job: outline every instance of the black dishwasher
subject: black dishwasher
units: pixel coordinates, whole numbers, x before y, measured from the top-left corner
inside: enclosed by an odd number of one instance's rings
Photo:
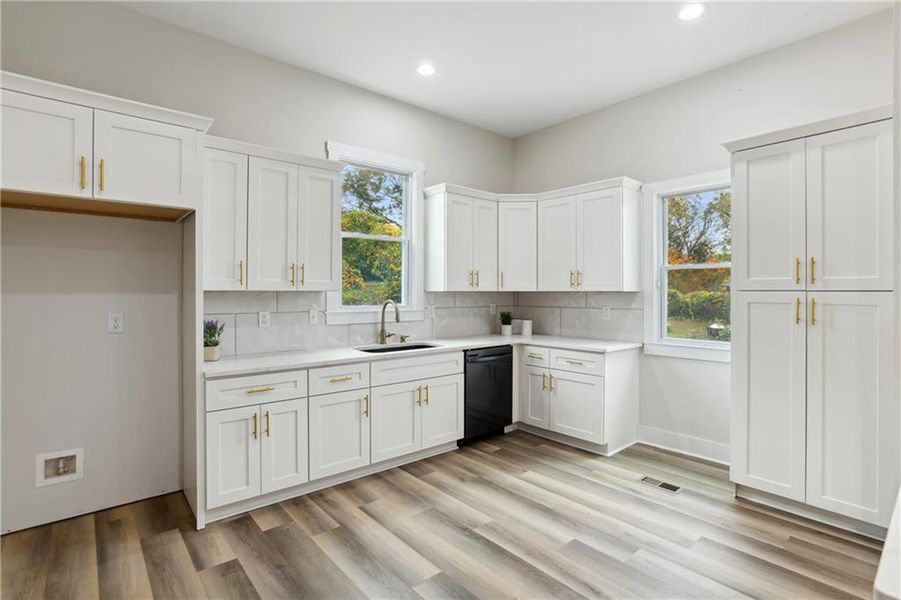
[[[511,346],[499,346],[467,351],[465,355],[465,406],[464,439],[459,442],[462,445],[488,435],[503,433],[504,427],[512,423],[512,400],[513,362]]]

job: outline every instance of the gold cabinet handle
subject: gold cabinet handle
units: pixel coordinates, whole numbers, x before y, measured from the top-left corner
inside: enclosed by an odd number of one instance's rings
[[[417,387],[417,400],[416,402],[418,406],[422,406],[422,387],[421,385]]]
[[[363,414],[366,418],[370,416],[370,398],[369,394],[365,394],[363,399],[364,401],[364,409]]]
[[[271,433],[270,413],[271,412],[267,410],[265,413],[265,417],[266,423],[265,433],[266,437],[270,437]]]
[[[296,279],[296,264],[292,262],[290,268],[291,274],[290,279],[290,283],[292,286],[295,285]]]
[[[581,361],[572,360],[566,359],[565,362],[571,365],[582,366],[585,364]]]
[[[300,283],[301,285],[305,285],[305,263],[301,263],[301,278]]]
[[[554,378],[552,374],[549,374],[549,391],[554,391]]]
[[[546,391],[547,389],[547,375],[546,373],[542,373],[542,391]]]
[[[243,286],[244,280],[244,264],[243,260],[239,260],[239,285]]]
[[[469,278],[468,283],[471,288],[473,285],[473,281],[474,273],[473,271],[469,271]]]
[[[796,298],[795,315],[795,321],[796,325],[800,325],[800,318],[801,320],[800,314],[801,300],[800,298]]]
[[[571,288],[575,286],[574,281],[574,271],[570,270],[569,275],[569,280],[570,286]]]
[[[800,274],[801,261],[799,257],[796,257],[795,266],[795,280],[796,284],[801,285],[801,272]]]
[[[83,191],[86,187],[86,157],[81,155],[80,160],[80,187]]]
[[[478,271],[475,271],[475,285],[476,287],[480,287],[480,271],[476,270]]]
[[[252,433],[253,439],[257,439],[258,437],[258,417],[256,411],[252,416],[253,428]]]
[[[538,359],[542,359],[544,358],[543,355],[534,353],[529,353],[528,356],[529,358]]]
[[[274,391],[276,387],[270,386],[249,389],[245,392],[248,394],[254,394]]]
[[[99,187],[100,191],[104,191],[105,187],[105,160],[100,158],[99,165]]]
[[[330,383],[337,383],[342,382],[349,381],[353,379],[353,375],[345,375],[347,376],[342,376],[334,377],[329,380]]]
[[[816,324],[816,302],[815,298],[811,298],[811,326],[815,326]]]
[[[810,257],[810,283],[813,284],[815,283],[815,261],[814,257]]]
[[[429,405],[430,399],[430,393],[429,384],[425,385],[425,396],[424,401],[426,405]]]
[[[500,271],[499,276],[500,283],[500,287],[503,288],[504,286],[504,276],[503,271]]]
[[[578,270],[576,272],[576,287],[582,287],[582,272]]]

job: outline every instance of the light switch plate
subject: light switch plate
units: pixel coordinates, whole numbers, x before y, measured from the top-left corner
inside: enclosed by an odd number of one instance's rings
[[[314,306],[309,312],[309,324],[313,325],[319,323],[319,312],[318,308]]]
[[[603,306],[601,310],[601,314],[602,320],[611,320],[612,315],[610,306]]]
[[[124,314],[121,312],[110,312],[108,315],[108,333],[113,334],[119,334],[124,333]]]
[[[271,323],[271,317],[269,311],[260,311],[258,314],[258,326],[261,328],[266,328],[270,327]]]

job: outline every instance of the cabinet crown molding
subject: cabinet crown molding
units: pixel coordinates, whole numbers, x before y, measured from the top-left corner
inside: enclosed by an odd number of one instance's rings
[[[2,89],[55,100],[68,103],[180,126],[196,130],[203,133],[207,131],[214,121],[212,118],[134,101],[60,84],[6,71],[0,71],[0,85]]]
[[[452,193],[469,197],[501,202],[510,201],[538,201],[619,187],[636,191],[640,191],[642,183],[634,179],[624,176],[595,181],[537,193],[496,193],[449,183],[443,183],[430,186],[424,189],[424,193],[427,198],[446,193]]]
[[[828,132],[857,126],[869,123],[891,119],[893,115],[893,105],[885,105],[873,108],[779,130],[751,136],[721,144],[725,149],[731,153],[791,140],[803,138]]]
[[[227,138],[211,135],[205,135],[204,146],[206,148],[231,152],[297,164],[304,166],[339,172],[342,167],[341,162],[307,156],[288,150]]]

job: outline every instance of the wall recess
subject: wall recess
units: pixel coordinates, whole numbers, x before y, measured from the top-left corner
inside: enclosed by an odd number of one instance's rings
[[[75,480],[83,478],[84,470],[83,447],[38,454],[36,458],[36,488]]]

